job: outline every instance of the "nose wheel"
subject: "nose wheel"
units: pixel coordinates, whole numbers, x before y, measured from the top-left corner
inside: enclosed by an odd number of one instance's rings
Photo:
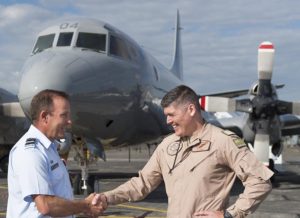
[[[76,195],[85,195],[85,196],[96,191],[97,193],[98,189],[94,187],[97,187],[97,181],[95,176],[93,175],[89,175],[87,179],[88,180],[83,180],[81,174],[76,174],[72,177],[73,193]]]
[[[94,192],[95,190],[95,186],[97,181],[95,175],[90,174],[89,172],[89,168],[90,164],[94,163],[97,161],[97,157],[91,154],[90,153],[86,143],[82,138],[77,138],[74,142],[74,146],[76,153],[74,159],[80,166],[81,171],[72,176],[71,177],[71,181],[73,186],[73,190],[75,195],[87,195]]]

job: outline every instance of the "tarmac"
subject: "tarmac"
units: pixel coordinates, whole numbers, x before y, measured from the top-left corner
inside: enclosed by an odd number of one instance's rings
[[[300,218],[300,145],[284,147],[283,156],[284,163],[280,172],[276,176],[274,186],[271,192],[263,203],[259,207],[254,214],[247,216],[251,218],[266,218],[270,217],[275,218]],[[99,181],[95,182],[95,190],[101,192],[110,190],[125,182],[131,177],[137,175],[138,170],[142,168],[155,148],[156,147],[152,147],[148,150],[146,146],[137,146],[130,149],[126,148],[115,150],[111,150],[107,152],[107,162],[100,160],[90,166],[90,173],[98,176]],[[154,218],[166,217],[167,203],[167,197],[165,193],[164,184],[161,184],[158,188],[142,201],[121,204],[109,207],[101,217],[118,218],[128,218],[132,217],[139,218],[145,217],[150,218]],[[6,175],[0,172],[0,217],[5,217],[8,193],[7,192],[7,182]],[[238,195],[243,191],[243,187],[238,180],[232,190],[229,201],[234,202]],[[70,171],[74,173],[75,171],[80,172],[78,167],[72,159],[67,165]],[[79,199],[84,197],[84,195],[74,195]],[[84,217],[82,214],[76,217]]]

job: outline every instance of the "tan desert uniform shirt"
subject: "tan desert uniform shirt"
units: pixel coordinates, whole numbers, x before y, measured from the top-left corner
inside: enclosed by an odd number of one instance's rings
[[[273,173],[255,158],[254,154],[247,148],[243,140],[231,132],[223,130],[210,124],[205,124],[203,128],[196,133],[191,137],[180,138],[174,134],[165,138],[157,148],[148,162],[145,166],[139,173],[139,177],[135,177],[111,191],[105,193],[110,204],[116,204],[127,201],[136,201],[142,199],[159,185],[164,179],[168,200],[168,208],[167,217],[172,218],[185,218],[192,217],[193,213],[202,210],[209,210],[213,211],[226,209],[235,217],[244,217],[248,214],[253,212],[257,207],[265,198],[270,191],[271,187],[269,180]],[[228,206],[229,193],[237,175],[245,187],[244,191],[233,205]]]

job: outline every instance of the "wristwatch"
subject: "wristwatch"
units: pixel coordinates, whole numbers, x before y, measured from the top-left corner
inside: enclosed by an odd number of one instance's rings
[[[224,213],[224,218],[233,218],[233,217],[226,209]]]

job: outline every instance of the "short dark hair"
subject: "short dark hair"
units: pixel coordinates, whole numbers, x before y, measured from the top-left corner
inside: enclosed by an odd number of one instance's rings
[[[189,87],[184,85],[180,85],[169,91],[163,98],[161,102],[161,106],[164,108],[168,107],[168,106],[174,102],[178,104],[190,103],[194,104],[197,110],[200,111],[199,98],[197,94]]]
[[[41,91],[32,98],[30,109],[30,117],[32,121],[36,121],[37,120],[40,113],[43,110],[50,112],[52,111],[53,107],[53,98],[56,97],[61,97],[69,101],[69,95],[66,93],[61,91],[55,90],[47,89]]]

